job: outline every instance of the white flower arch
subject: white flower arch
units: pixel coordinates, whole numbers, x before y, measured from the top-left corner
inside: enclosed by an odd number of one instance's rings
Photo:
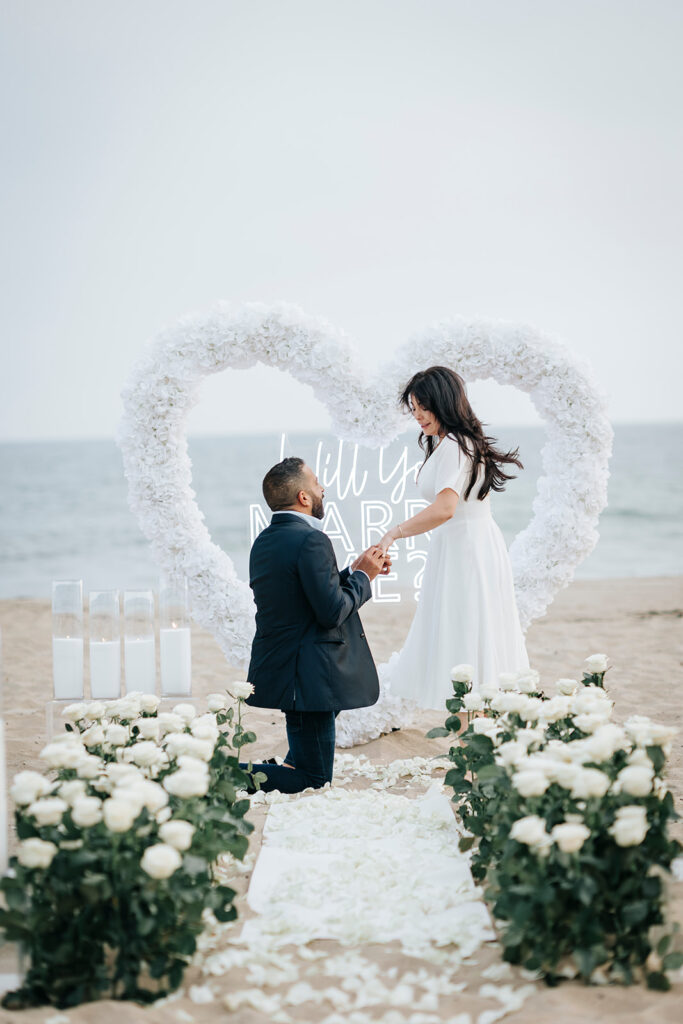
[[[260,362],[280,369],[309,385],[331,414],[336,435],[374,448],[391,442],[406,424],[396,406],[397,389],[417,370],[436,364],[450,365],[469,382],[487,377],[527,392],[546,425],[547,440],[542,452],[543,470],[529,525],[517,535],[510,550],[522,628],[544,614],[557,591],[570,583],[577,566],[596,545],[598,516],[606,504],[606,488],[613,433],[606,414],[605,401],[588,368],[559,343],[531,326],[484,318],[457,317],[438,323],[411,339],[390,363],[368,374],[343,332],[293,306],[221,303],[212,310],[185,318],[153,339],[134,368],[122,395],[125,409],[118,436],[129,486],[129,501],[163,571],[187,577],[196,620],[213,633],[231,664],[247,666],[254,627],[254,609],[250,589],[237,575],[231,558],[212,541],[193,493],[185,427],[202,379],[229,368],[244,369]]]

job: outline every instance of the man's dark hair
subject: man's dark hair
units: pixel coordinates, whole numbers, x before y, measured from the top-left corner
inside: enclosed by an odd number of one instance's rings
[[[264,497],[271,511],[277,511],[289,508],[296,502],[298,492],[303,489],[303,470],[305,463],[303,459],[289,456],[271,468],[263,479],[262,488]]]

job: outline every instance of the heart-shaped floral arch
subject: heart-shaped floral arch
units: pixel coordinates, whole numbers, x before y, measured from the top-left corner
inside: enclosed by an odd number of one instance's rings
[[[187,451],[186,420],[203,378],[228,368],[245,369],[259,362],[279,368],[309,386],[332,414],[332,429],[339,437],[371,447],[389,444],[406,426],[395,401],[400,386],[416,371],[438,363],[452,367],[468,382],[487,377],[527,392],[546,425],[547,441],[542,452],[544,475],[539,478],[531,523],[517,535],[510,549],[519,613],[523,628],[545,613],[556,592],[570,582],[577,566],[596,545],[598,516],[606,504],[606,488],[613,433],[606,414],[604,397],[593,382],[589,368],[556,341],[530,326],[490,319],[458,317],[438,323],[411,339],[389,364],[368,373],[344,334],[323,320],[309,316],[293,305],[220,304],[209,312],[189,316],[155,337],[135,366],[122,395],[125,409],[118,436],[129,485],[129,501],[164,573],[187,577],[195,619],[214,634],[229,662],[247,665],[254,628],[254,606],[249,586],[238,578],[231,558],[212,541],[191,487],[191,463]]]

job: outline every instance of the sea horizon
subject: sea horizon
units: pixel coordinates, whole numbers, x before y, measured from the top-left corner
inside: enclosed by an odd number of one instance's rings
[[[129,507],[121,454],[112,438],[0,441],[0,598],[49,598],[53,579],[83,578],[84,590],[157,588],[159,569]],[[683,575],[683,423],[614,423],[615,440],[608,487],[608,505],[600,518],[598,545],[577,570],[576,578],[593,579]],[[253,531],[269,514],[263,502],[260,484],[265,471],[281,458],[282,434],[259,435],[193,434],[187,440],[193,467],[193,487],[213,540],[230,555],[240,576],[245,579]],[[335,503],[334,542],[340,564],[363,541],[362,502],[384,502],[403,518],[406,500],[419,497],[405,469],[421,460],[415,434],[407,431],[383,451],[384,464],[378,467],[379,449],[358,449],[356,481],[351,480],[354,446],[348,443],[340,452],[338,439],[323,431],[286,434],[286,454],[299,454],[333,479],[326,489],[326,504]],[[488,426],[504,446],[519,446],[525,468],[503,493],[492,497],[493,512],[508,545],[531,516],[545,435],[544,426]],[[409,566],[404,556],[393,589],[404,596],[414,587],[421,563],[419,557]],[[358,493],[358,477],[366,474],[364,489]]]

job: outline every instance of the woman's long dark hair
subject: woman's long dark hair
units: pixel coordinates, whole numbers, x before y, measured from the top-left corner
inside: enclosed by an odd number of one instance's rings
[[[515,478],[515,474],[506,473],[501,467],[512,464],[522,469],[523,465],[519,458],[519,450],[504,452],[494,447],[496,439],[485,435],[481,421],[476,416],[467,398],[464,380],[454,371],[444,366],[433,366],[414,375],[401,392],[399,403],[412,411],[411,396],[415,397],[421,405],[436,418],[445,434],[455,440],[464,454],[472,458],[472,469],[463,500],[467,500],[476,482],[480,466],[484,465],[484,477],[478,496],[478,500],[483,500],[491,490],[498,492],[503,491],[507,481]],[[423,466],[436,447],[434,437],[421,432],[418,444],[426,452]]]

